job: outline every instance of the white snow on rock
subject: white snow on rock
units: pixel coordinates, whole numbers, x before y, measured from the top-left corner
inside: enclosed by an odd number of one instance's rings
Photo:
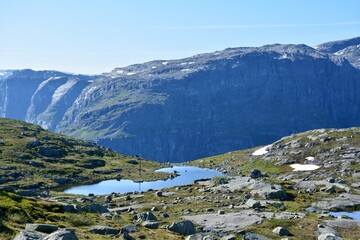
[[[267,149],[273,145],[268,145],[266,146],[261,148],[252,153],[253,156],[258,156],[263,155],[269,152],[268,151]]]
[[[76,80],[70,80],[56,89],[52,97],[52,101],[51,105],[53,105],[57,103],[76,83]]]
[[[293,171],[310,171],[315,170],[319,168],[320,168],[320,166],[312,164],[292,164],[289,166],[293,168]]]
[[[169,63],[167,62],[162,62],[163,65],[167,65]]]
[[[121,70],[118,70],[116,72],[119,74],[121,74],[125,71]]]
[[[129,76],[136,74],[135,72],[131,72],[127,73],[128,77]]]
[[[312,161],[316,158],[310,156],[308,157],[307,157],[304,159],[311,161]]]

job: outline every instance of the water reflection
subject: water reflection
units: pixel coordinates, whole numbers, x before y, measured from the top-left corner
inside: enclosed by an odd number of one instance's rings
[[[201,179],[207,179],[212,178],[218,176],[222,176],[223,174],[217,171],[209,169],[187,166],[177,166],[170,168],[163,168],[156,171],[159,172],[173,172],[175,171],[180,175],[172,179],[154,181],[146,182],[135,182],[131,180],[122,179],[120,180],[108,180],[95,184],[72,187],[72,188],[66,190],[65,193],[77,194],[81,194],[86,195],[90,193],[97,194],[109,194],[113,192],[120,193],[132,192],[137,191],[146,191],[150,189],[159,189],[172,187],[177,186],[181,186],[191,184],[195,181]]]

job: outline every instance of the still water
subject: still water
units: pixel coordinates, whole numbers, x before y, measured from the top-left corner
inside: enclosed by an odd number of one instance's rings
[[[213,178],[218,176],[222,176],[223,174],[217,171],[209,169],[189,166],[177,166],[170,168],[164,168],[156,170],[158,172],[168,172],[170,173],[176,171],[180,175],[172,179],[144,182],[139,183],[131,180],[122,179],[120,180],[106,180],[95,184],[78,186],[72,187],[66,190],[65,189],[65,193],[76,194],[81,194],[86,195],[90,193],[99,195],[104,194],[109,194],[113,192],[120,193],[132,192],[137,191],[146,191],[150,189],[159,189],[172,187],[177,186],[181,186],[191,184],[195,181],[201,179],[206,179]]]

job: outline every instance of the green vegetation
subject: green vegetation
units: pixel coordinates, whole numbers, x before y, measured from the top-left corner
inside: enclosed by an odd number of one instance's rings
[[[34,125],[14,120],[4,119],[0,119],[0,177],[3,182],[2,187],[31,188],[40,188],[49,189],[63,187],[67,185],[71,185],[95,182],[107,179],[121,178],[132,179],[138,179],[138,166],[134,165],[128,162],[139,160],[134,157],[129,157],[119,154],[90,142],[70,138],[63,135],[52,133]],[[146,160],[142,160],[143,169],[142,176],[143,180],[159,179],[167,177],[165,173],[154,173],[155,170],[162,166],[158,163]]]

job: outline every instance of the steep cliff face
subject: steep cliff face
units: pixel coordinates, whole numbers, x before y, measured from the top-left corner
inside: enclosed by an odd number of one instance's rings
[[[92,140],[128,155],[141,155],[147,158],[160,161],[185,161],[272,142],[286,135],[311,129],[331,127],[340,128],[360,125],[360,71],[355,60],[358,52],[357,39],[331,42],[314,48],[304,45],[269,45],[257,48],[232,48],[212,53],[202,54],[179,60],[161,60],[114,69],[112,72],[94,77],[73,75],[50,71],[35,72],[30,70],[13,71],[0,78],[0,112],[2,116],[28,121],[56,131],[80,138]],[[340,54],[340,50],[348,54]]]
[[[141,154],[147,158],[163,161],[186,161],[237,149],[268,143],[288,134],[314,128],[355,126],[360,124],[360,84],[359,71],[352,67],[345,59],[319,52],[304,45],[273,45],[260,48],[243,48],[229,49],[211,54],[204,54],[181,60],[149,62],[145,64],[116,69],[85,89],[65,116],[64,120],[57,126],[57,131],[84,138],[94,139],[103,144],[126,154]]]
[[[73,103],[80,93],[89,83],[90,77],[86,76],[74,75],[53,71],[14,70],[16,71],[7,72],[7,76],[0,78],[0,111],[1,117],[14,118],[12,119],[24,120],[41,125],[46,128],[53,129],[62,118],[66,111]]]

